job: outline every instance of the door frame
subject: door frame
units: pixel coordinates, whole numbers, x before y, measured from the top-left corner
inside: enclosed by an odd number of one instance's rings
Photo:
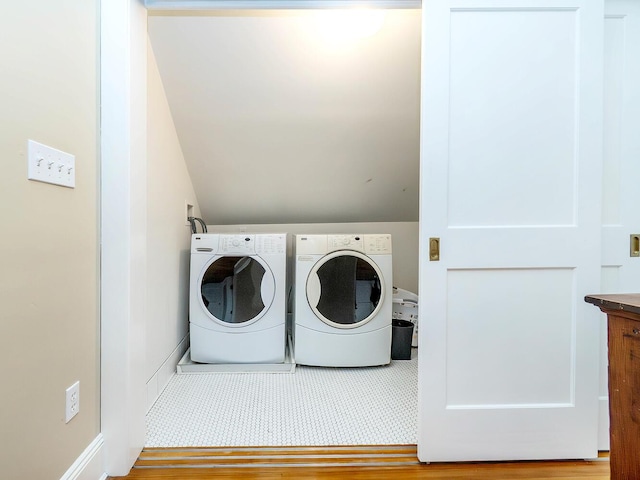
[[[146,88],[147,11],[143,0],[101,0],[100,5],[100,58],[101,132],[100,136],[101,170],[100,178],[101,254],[100,281],[101,285],[100,338],[101,364],[101,430],[104,437],[104,471],[113,476],[126,476],[145,443],[146,387],[144,376],[144,299],[146,266]],[[427,261],[428,254],[421,248],[419,262]]]
[[[144,374],[145,346],[144,330],[145,318],[146,264],[146,107],[147,3],[154,4],[149,0],[100,0],[100,130],[101,170],[100,174],[101,288],[100,331],[101,371],[101,429],[104,439],[103,469],[109,476],[123,476],[128,474],[145,443],[146,385]],[[400,3],[376,0],[378,6],[415,8],[420,6],[420,0],[404,0]],[[338,5],[322,0],[313,0],[306,4],[315,8]],[[168,9],[189,9],[178,1],[161,3]],[[264,8],[262,2],[243,1],[244,8]],[[361,0],[340,0],[340,6],[357,5]],[[286,2],[276,0],[270,4],[270,8],[282,8]],[[213,0],[212,4],[220,5],[224,3]]]
[[[104,440],[103,470],[110,476],[127,475],[145,443],[146,385],[144,375],[145,347],[144,331],[146,297],[146,197],[147,23],[147,12],[142,0],[101,0],[100,5],[100,228],[101,241],[100,288],[100,362],[101,430]]]

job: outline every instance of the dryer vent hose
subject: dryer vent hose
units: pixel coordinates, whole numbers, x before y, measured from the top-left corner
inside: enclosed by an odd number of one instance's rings
[[[188,220],[191,226],[191,230],[193,234],[197,233],[197,231],[196,222],[197,222],[201,225],[203,233],[207,233],[207,227],[205,223],[201,218],[195,217],[188,217]]]

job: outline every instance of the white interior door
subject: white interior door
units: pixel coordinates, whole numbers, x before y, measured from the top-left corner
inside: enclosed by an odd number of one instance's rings
[[[604,152],[602,238],[602,293],[640,292],[640,257],[631,257],[631,234],[640,234],[640,214],[636,211],[640,206],[640,109],[640,3],[635,0],[607,0],[605,4],[604,83]],[[609,448],[606,315],[601,314],[600,422],[598,448],[604,450]]]
[[[505,460],[516,459],[586,458],[597,456],[599,312],[583,301],[584,295],[600,290],[602,134],[603,3],[590,0],[432,0],[423,3],[423,45],[421,153],[420,282],[419,430],[418,454],[421,461]],[[429,261],[429,237],[441,238],[440,261]]]

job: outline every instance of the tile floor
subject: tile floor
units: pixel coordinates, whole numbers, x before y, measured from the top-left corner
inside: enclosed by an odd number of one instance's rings
[[[294,373],[194,373],[174,375],[147,415],[147,447],[214,446],[304,446],[327,445],[415,444],[417,440],[417,349],[413,348],[412,360],[394,361],[388,366],[365,368],[327,368],[296,366]]]

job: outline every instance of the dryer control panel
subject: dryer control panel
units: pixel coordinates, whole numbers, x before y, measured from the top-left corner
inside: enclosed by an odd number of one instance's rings
[[[340,250],[353,250],[372,255],[381,254],[392,254],[391,234],[367,234],[357,235],[336,234],[334,235],[328,235],[328,252]]]
[[[256,250],[255,245],[255,236],[244,234],[232,234],[230,235],[220,235],[219,246],[218,253],[228,253],[249,255],[254,254]]]
[[[347,249],[359,251],[364,251],[364,235],[345,235],[337,234],[335,235],[328,235],[328,247],[329,251],[333,251],[343,249]]]

